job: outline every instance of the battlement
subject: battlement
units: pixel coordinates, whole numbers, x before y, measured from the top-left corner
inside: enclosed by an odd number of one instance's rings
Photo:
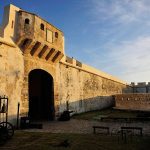
[[[147,82],[142,82],[134,83],[136,82],[131,82],[130,86],[131,85],[133,87],[141,87],[150,86],[150,82],[146,83]]]
[[[18,14],[18,20],[17,24],[18,24],[17,28],[16,37],[16,41],[17,45],[21,48],[24,54],[30,54],[33,56],[37,56],[37,57],[45,59],[46,61],[55,62],[59,61],[63,56],[64,54],[64,38],[63,34],[59,29],[55,28],[55,27],[39,17],[37,15],[20,10],[17,14]]]
[[[67,69],[69,67],[71,67],[81,70],[85,72],[89,72],[88,73],[96,75],[107,79],[113,81],[126,85],[128,85],[127,83],[117,78],[106,73],[96,69],[81,62],[73,58],[73,57],[71,58],[67,56],[65,56],[61,59],[60,63],[64,63],[62,64],[66,65]]]
[[[150,93],[150,82],[146,83],[147,82],[138,82],[137,84],[133,82],[132,81],[130,85],[133,89],[133,93]]]
[[[9,5],[5,7],[4,16],[0,34],[3,34],[3,38],[7,40],[8,42],[8,39],[12,39],[15,44],[21,49],[24,55],[30,55],[34,57],[37,57],[51,63],[55,63],[59,61],[64,55],[64,37],[63,32],[35,14],[28,12],[24,11],[17,7],[12,5]]]
[[[82,63],[79,61],[74,59],[73,57],[71,58],[67,56],[63,59],[66,59],[64,61],[67,63],[72,65],[78,67],[82,68]]]

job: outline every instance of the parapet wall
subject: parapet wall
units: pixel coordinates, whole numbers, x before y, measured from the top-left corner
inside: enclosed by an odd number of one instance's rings
[[[131,93],[133,94],[121,94],[115,95],[115,107],[121,109],[137,110],[150,111],[150,94],[142,93],[144,94],[139,93],[141,94],[135,94]]]
[[[73,58],[67,57],[69,56],[65,56],[61,59],[60,63],[62,63],[68,67],[69,66],[73,68],[75,68],[83,71],[89,73],[93,74],[97,76],[99,76],[106,79],[119,83],[125,85],[127,85],[127,83],[122,80],[119,80],[121,79],[115,77],[111,75],[101,71],[85,64],[84,64],[81,62]]]
[[[60,108],[60,112],[68,108],[78,113],[88,111],[105,108],[108,107],[112,106],[114,102],[113,99],[112,95],[116,94],[120,94],[125,89],[127,85],[122,81],[105,73],[95,69],[80,62],[72,58],[68,58],[67,56],[63,58],[59,64],[59,69],[56,70],[58,71],[56,74],[59,87],[58,94],[59,92]]]
[[[147,82],[140,82],[136,84],[133,82],[132,81],[131,85],[133,88],[133,93],[150,93],[150,82],[146,83]]]

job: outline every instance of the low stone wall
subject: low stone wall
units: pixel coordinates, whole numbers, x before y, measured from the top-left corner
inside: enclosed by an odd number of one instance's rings
[[[119,95],[115,95],[115,107],[121,109],[139,110],[150,111],[150,94],[117,94]]]

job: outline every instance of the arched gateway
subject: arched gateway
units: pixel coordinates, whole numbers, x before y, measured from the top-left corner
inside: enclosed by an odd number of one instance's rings
[[[43,70],[39,69],[34,69],[36,70],[32,70],[29,74],[29,116],[31,119],[32,120],[53,120],[55,115],[54,112],[54,91],[53,78],[50,74]]]

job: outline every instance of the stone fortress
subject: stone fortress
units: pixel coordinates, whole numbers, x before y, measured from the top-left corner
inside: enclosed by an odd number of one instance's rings
[[[114,102],[114,96],[125,92],[132,93],[136,89],[136,85],[128,85],[124,82],[110,75],[86,65],[79,61],[65,55],[64,36],[63,32],[35,14],[23,10],[11,4],[4,8],[4,14],[2,24],[0,28],[0,95],[5,95],[9,97],[9,103],[8,107],[9,121],[15,124],[17,115],[17,107],[20,103],[20,117],[27,116],[34,120],[52,120],[57,119],[64,110],[72,110],[76,113],[79,113],[103,108],[113,106]],[[148,87],[145,91],[150,91]],[[120,106],[116,101],[116,105]]]

